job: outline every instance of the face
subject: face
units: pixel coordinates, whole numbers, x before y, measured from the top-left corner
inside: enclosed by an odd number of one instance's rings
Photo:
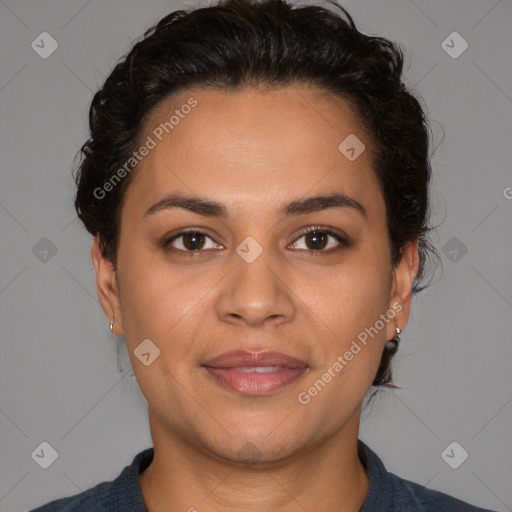
[[[180,438],[192,446],[224,459],[237,460],[249,445],[261,461],[279,460],[344,432],[357,432],[361,404],[377,371],[385,341],[394,337],[396,325],[403,329],[408,321],[411,286],[417,267],[417,245],[411,243],[398,267],[391,267],[384,201],[371,166],[369,141],[346,102],[306,87],[290,87],[271,92],[248,90],[241,92],[190,90],[163,102],[154,114],[141,141],[155,143],[138,165],[123,202],[117,270],[102,257],[95,238],[92,251],[101,302],[109,318],[115,317],[115,333],[125,337],[135,376],[148,404],[152,433],[168,439]],[[302,362],[300,369],[273,368],[268,374],[210,370],[203,365],[218,355],[238,350],[279,352]],[[170,195],[203,199],[216,205],[161,202]],[[161,130],[178,108],[171,128]],[[338,146],[350,135],[352,144]],[[332,196],[330,201],[309,199]]]

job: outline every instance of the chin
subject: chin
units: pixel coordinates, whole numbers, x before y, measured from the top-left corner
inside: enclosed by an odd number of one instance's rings
[[[203,438],[200,444],[216,457],[230,463],[257,465],[275,464],[281,461],[285,461],[296,452],[304,450],[304,445],[309,442],[304,423],[294,437],[295,425],[289,424],[284,428],[280,428],[283,418],[277,421],[267,422],[258,426],[252,426],[248,428],[246,421],[241,420],[239,425],[229,422],[229,429],[218,428],[213,436],[211,430],[207,439]]]
[[[264,468],[270,466],[275,467],[276,463],[285,462],[294,452],[293,448],[288,445],[284,446],[282,444],[255,440],[247,440],[238,443],[239,449],[234,451],[234,442],[230,446],[220,447],[216,447],[212,451],[215,456],[224,461],[233,464]]]

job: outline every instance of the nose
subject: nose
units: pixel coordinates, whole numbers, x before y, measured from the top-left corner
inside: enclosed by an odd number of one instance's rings
[[[273,258],[269,250],[263,250],[255,260],[244,259],[238,253],[233,255],[234,267],[228,274],[222,286],[217,305],[218,316],[222,321],[232,323],[243,323],[250,327],[266,326],[266,324],[278,324],[292,321],[296,314],[296,299],[291,284],[292,280],[287,271],[285,263],[280,266],[277,258]]]

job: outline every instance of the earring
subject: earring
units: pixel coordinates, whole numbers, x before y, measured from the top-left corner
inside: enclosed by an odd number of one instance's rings
[[[396,333],[394,339],[397,346],[400,344],[401,339],[400,335],[401,331],[397,326],[396,329]]]
[[[393,339],[389,340],[386,341],[386,345],[388,348],[392,348],[394,346],[398,349],[401,340],[400,336],[401,330],[397,327],[396,326],[395,333],[396,333]]]
[[[114,320],[113,318],[110,322],[109,327],[110,332],[114,333],[113,330]]]

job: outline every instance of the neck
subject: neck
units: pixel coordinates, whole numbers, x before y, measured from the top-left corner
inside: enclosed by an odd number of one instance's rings
[[[222,459],[178,435],[172,435],[150,414],[151,431],[154,445],[154,457],[152,463],[139,477],[140,487],[149,512],[178,511],[202,512],[271,511],[294,512],[300,510],[318,510],[320,500],[322,509],[343,512],[359,512],[369,489],[368,479],[365,469],[357,454],[357,440],[359,424],[359,416],[342,430],[317,445],[301,450],[286,459],[260,462],[256,465],[245,465]]]

